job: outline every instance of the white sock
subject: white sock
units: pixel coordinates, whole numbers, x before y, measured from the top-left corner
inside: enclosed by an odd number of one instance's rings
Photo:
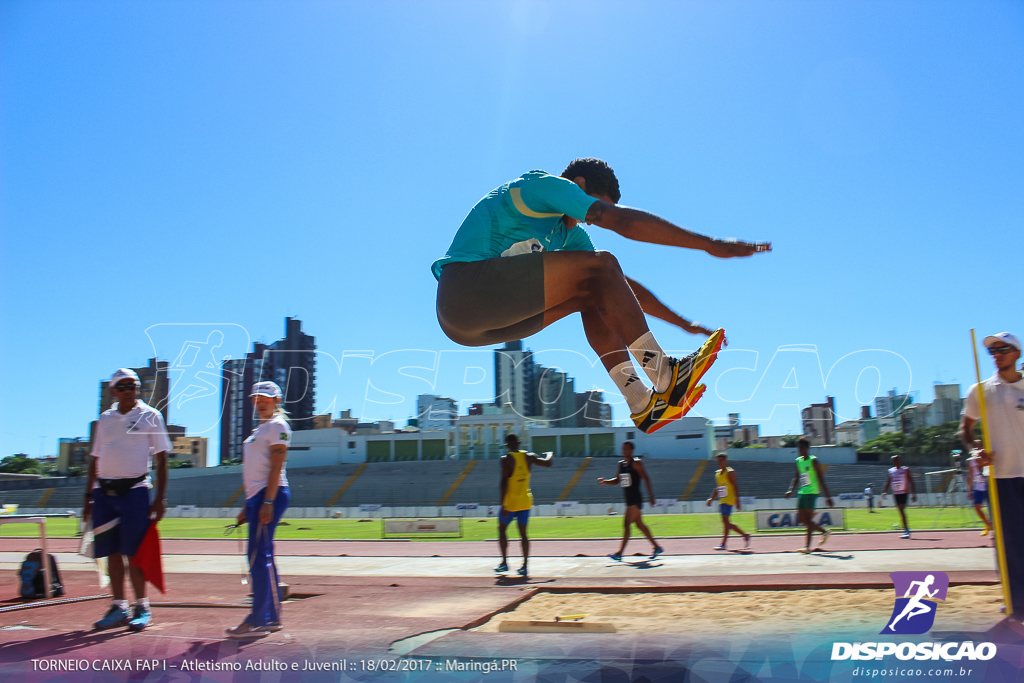
[[[646,407],[650,401],[651,391],[640,379],[636,373],[632,362],[627,360],[611,369],[609,373],[616,386],[627,401],[632,413],[638,413]]]
[[[147,610],[150,608],[149,597],[144,597],[142,598],[137,598],[136,605],[141,606]]]
[[[629,351],[652,382],[657,392],[665,391],[671,378],[671,370],[668,357],[655,339],[652,333],[649,331],[628,346]]]
[[[129,605],[128,600],[123,599],[121,600],[113,600],[113,604],[122,610],[127,611]]]

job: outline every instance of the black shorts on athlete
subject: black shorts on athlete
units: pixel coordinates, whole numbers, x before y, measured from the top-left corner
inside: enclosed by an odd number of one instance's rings
[[[452,341],[465,346],[483,346],[521,339],[530,336],[543,329],[545,304],[544,287],[544,266],[541,252],[467,262],[453,262],[444,266],[439,279],[437,295],[437,316],[441,328]]]

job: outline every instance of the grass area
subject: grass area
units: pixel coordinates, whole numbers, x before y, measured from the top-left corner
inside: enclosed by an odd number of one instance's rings
[[[380,539],[382,526],[381,520],[286,518],[287,525],[280,526],[275,535],[277,539],[317,539],[340,540]],[[618,516],[587,517],[533,517],[529,524],[531,538],[584,538],[621,536],[622,518]],[[714,513],[680,515],[645,515],[645,519],[655,536],[716,536],[721,533],[720,515]],[[911,528],[945,529],[980,528],[980,522],[969,508],[928,508],[912,507],[907,509]],[[224,527],[233,519],[184,519],[164,519],[159,526],[163,538],[223,538]],[[899,517],[895,508],[884,508],[871,515],[864,509],[845,509],[846,525],[850,531],[884,531],[898,528]],[[465,518],[463,522],[463,538],[454,540],[482,540],[496,538],[496,519]],[[47,536],[73,536],[77,532],[78,519],[52,518],[47,520]],[[28,524],[8,524],[0,526],[0,537],[35,537],[38,527]],[[754,530],[754,514],[744,512],[732,515],[732,521],[745,530]]]

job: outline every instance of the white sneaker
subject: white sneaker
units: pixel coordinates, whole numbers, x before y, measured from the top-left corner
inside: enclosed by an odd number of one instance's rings
[[[266,637],[271,631],[271,627],[265,626],[255,626],[244,621],[235,628],[226,629],[226,633],[229,638],[236,639],[252,639]]]

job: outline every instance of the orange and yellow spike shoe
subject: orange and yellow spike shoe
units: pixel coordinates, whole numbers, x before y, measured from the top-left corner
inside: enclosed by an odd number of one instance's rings
[[[680,407],[681,411],[679,417],[685,416],[700,399],[706,391],[706,386],[702,384],[698,384],[694,389],[686,398]]]
[[[725,338],[725,329],[718,328],[696,352],[690,354],[679,360],[670,359],[672,371],[669,388],[660,394],[668,404],[675,406],[682,406],[687,402],[687,398],[694,390],[700,380],[717,359],[718,354]],[[693,406],[694,401],[689,404]]]
[[[649,434],[681,416],[681,408],[669,405],[662,396],[652,393],[648,406],[640,413],[632,414],[631,418],[638,429]]]
[[[699,400],[706,390],[706,386],[701,384],[696,386],[682,406],[675,407],[676,412],[655,423],[647,433],[652,433],[667,425],[671,422],[685,416],[689,411]]]

